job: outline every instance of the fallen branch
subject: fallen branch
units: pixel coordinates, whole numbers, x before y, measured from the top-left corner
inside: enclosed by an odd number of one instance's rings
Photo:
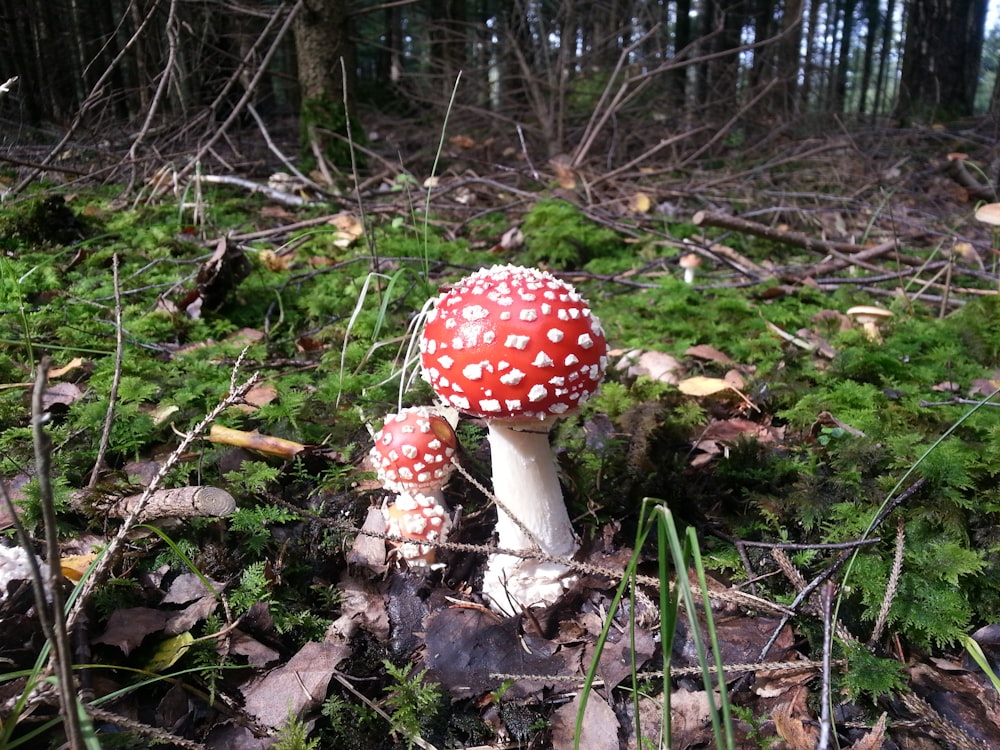
[[[833,256],[843,265],[837,267],[854,265],[875,272],[884,272],[884,268],[868,262],[864,259],[882,254],[896,247],[895,239],[875,247],[860,246],[853,243],[837,242],[823,240],[797,232],[778,229],[734,216],[703,211],[698,211],[691,219],[696,226],[710,226],[734,231],[758,237],[794,247]],[[910,258],[900,258],[907,265],[919,264],[924,261]]]
[[[136,521],[140,523],[159,518],[218,517],[229,515],[236,510],[236,502],[231,494],[219,488],[207,486],[188,486],[179,488],[159,489],[151,493],[137,515]],[[90,490],[71,493],[69,505],[80,510],[101,513],[114,518],[126,518],[138,507],[143,498],[143,494],[136,494],[123,497],[95,496]]]
[[[192,179],[205,183],[229,185],[239,187],[254,192],[263,194],[269,199],[277,203],[293,207],[324,205],[322,201],[303,198],[297,195],[277,190],[269,186],[246,179],[232,176],[220,175],[196,175]]]

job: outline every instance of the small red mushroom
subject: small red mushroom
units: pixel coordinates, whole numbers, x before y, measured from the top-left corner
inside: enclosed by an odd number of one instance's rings
[[[442,490],[454,468],[453,460],[457,447],[457,439],[451,426],[445,418],[426,407],[412,407],[387,416],[382,428],[375,434],[370,456],[384,487],[398,495],[393,504],[383,508],[387,534],[414,541],[397,547],[398,554],[413,567],[434,564],[435,547],[424,542],[445,541],[449,526]]]
[[[471,274],[440,296],[423,329],[420,344],[422,372],[440,398],[462,411],[484,419],[488,425],[493,467],[493,490],[498,504],[498,546],[514,550],[537,550],[555,557],[572,557],[578,546],[563,500],[548,433],[557,419],[580,406],[597,388],[607,364],[607,345],[601,325],[574,287],[541,270],[500,265]],[[554,601],[571,579],[564,565],[499,554],[489,560],[483,588],[495,608],[507,612]]]
[[[445,418],[426,407],[411,407],[386,416],[383,426],[374,436],[374,444],[370,454],[380,479],[386,488],[397,493],[418,491],[432,493],[444,486],[454,468],[453,459],[457,446],[457,439],[451,426]]]

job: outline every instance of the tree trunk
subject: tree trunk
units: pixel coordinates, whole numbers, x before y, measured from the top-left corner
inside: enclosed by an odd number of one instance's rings
[[[355,66],[348,31],[347,0],[307,0],[295,19],[293,28],[298,66],[298,78],[301,100],[300,125],[305,160],[307,165],[320,156],[332,163],[342,167],[350,166],[351,160],[349,147],[340,136],[346,136],[348,117],[353,117],[343,103],[353,101]],[[361,135],[354,129],[353,136]]]
[[[948,120],[973,114],[975,92],[983,43],[987,0],[912,0],[909,9],[896,115],[904,121],[923,117]]]

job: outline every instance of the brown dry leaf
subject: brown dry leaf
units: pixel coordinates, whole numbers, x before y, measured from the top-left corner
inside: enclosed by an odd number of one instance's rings
[[[885,736],[886,725],[887,721],[887,713],[883,712],[876,723],[871,730],[846,750],[880,750]]]
[[[648,195],[642,192],[636,192],[629,198],[628,209],[629,213],[643,214],[648,213],[652,205],[651,200]]]
[[[143,642],[148,635],[163,631],[167,623],[175,613],[170,611],[158,610],[142,607],[115,610],[109,618],[107,626],[104,632],[91,641],[96,644],[103,644],[119,648],[126,656]]]
[[[524,243],[524,237],[523,233],[518,226],[514,226],[502,234],[499,243],[490,248],[488,252],[495,253],[500,253],[521,247]]]
[[[690,347],[685,351],[685,355],[694,357],[705,360],[714,362],[728,366],[732,366],[736,364],[730,357],[712,346],[703,344]]]
[[[353,565],[360,565],[381,576],[386,570],[386,540],[360,532],[355,538],[350,551],[347,556],[347,562]],[[386,529],[386,520],[379,508],[372,507],[368,509],[366,519],[360,531],[384,533]]]
[[[704,376],[695,376],[682,380],[677,384],[680,391],[686,395],[700,397],[714,395],[725,391],[732,390],[732,386],[723,379]]]
[[[42,395],[42,405],[45,410],[50,409],[53,405],[58,404],[70,405],[83,396],[83,391],[73,383],[63,382],[61,383],[56,383],[45,389]]]
[[[477,144],[475,139],[467,135],[458,134],[453,136],[449,140],[450,144],[461,149],[467,149],[474,148]]]
[[[652,350],[644,351],[636,349],[625,353],[617,365],[618,370],[626,369],[626,374],[631,377],[645,376],[653,380],[674,385],[678,383],[678,374],[681,370],[681,364],[677,359],[666,353]]]
[[[618,739],[619,723],[614,711],[604,698],[592,690],[587,697],[579,738],[579,747],[588,750],[619,750],[619,743]],[[573,750],[575,741],[577,716],[580,709],[581,694],[577,693],[573,700],[565,704],[555,711],[551,718],[551,747],[555,750]]]
[[[309,642],[283,666],[241,688],[245,698],[245,710],[263,724],[276,728],[286,724],[290,716],[300,717],[303,711],[319,705],[325,697],[329,682],[338,664],[351,653],[347,644]]]
[[[206,596],[214,596],[215,592],[220,592],[224,589],[224,585],[210,579],[205,579],[213,589],[209,589],[201,578],[193,573],[186,573],[178,576],[172,581],[166,594],[162,601],[163,604],[184,604]]]
[[[696,746],[705,746],[711,740],[709,694],[702,690],[691,691],[680,689],[671,694],[671,748],[684,749]],[[713,694],[712,698],[718,708],[719,702],[718,695]]]
[[[777,706],[773,711],[772,716],[778,735],[788,744],[789,750],[814,750],[817,744],[818,732],[805,709],[805,696],[807,691],[803,688],[799,688],[790,700]]]

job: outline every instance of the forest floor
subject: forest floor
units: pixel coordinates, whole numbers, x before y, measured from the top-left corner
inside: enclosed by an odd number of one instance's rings
[[[699,748],[1000,748],[1000,570],[1000,235],[973,217],[978,205],[997,200],[995,141],[979,122],[960,129],[863,129],[826,137],[729,138],[692,158],[666,150],[628,169],[599,172],[562,160],[532,165],[517,148],[457,133],[446,141],[435,175],[428,154],[400,164],[391,128],[367,146],[363,175],[320,193],[258,159],[176,182],[169,163],[131,191],[47,169],[21,194],[8,196],[0,224],[0,480],[0,527],[14,547],[16,520],[44,557],[46,486],[52,485],[76,679],[95,747],[134,747],[138,738],[184,748]],[[380,507],[387,498],[368,458],[373,432],[399,407],[434,402],[414,362],[413,337],[428,299],[472,270],[505,263],[541,266],[576,286],[603,324],[613,354],[600,392],[552,432],[566,501],[582,544],[577,581],[557,604],[505,618],[491,611],[479,594],[494,521],[486,430],[475,418],[457,420],[460,472],[444,490],[455,524],[433,570],[407,569],[388,553]],[[56,693],[46,687],[49,648],[24,567],[5,552],[0,568],[0,748],[57,746],[63,734]],[[858,305],[883,307],[891,316],[867,324],[846,312]],[[94,173],[102,153],[73,153],[72,170]],[[30,173],[24,162],[1,177],[8,190]],[[702,262],[688,280],[679,260],[689,254]]]

